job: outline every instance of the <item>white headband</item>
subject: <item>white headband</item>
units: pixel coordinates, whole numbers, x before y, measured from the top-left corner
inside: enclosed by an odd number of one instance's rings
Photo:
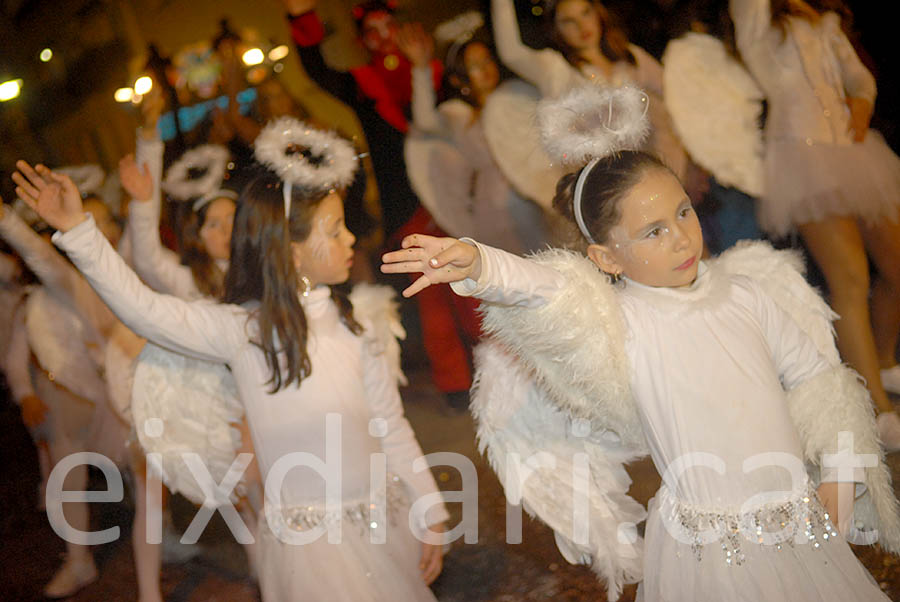
[[[581,232],[590,244],[596,244],[587,227],[584,220],[582,210],[582,192],[587,178],[594,166],[599,162],[600,158],[598,157],[591,160],[581,171],[577,179],[574,192],[573,204],[575,220]]]

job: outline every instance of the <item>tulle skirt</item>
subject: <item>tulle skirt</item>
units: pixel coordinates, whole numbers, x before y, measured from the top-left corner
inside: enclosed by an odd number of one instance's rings
[[[258,551],[259,583],[264,602],[320,601],[339,602],[436,602],[436,598],[423,580],[419,567],[423,545],[411,532],[405,520],[410,506],[406,503],[395,516],[401,517],[388,527],[384,543],[371,543],[369,528],[344,520],[340,543],[330,544],[326,534],[310,544],[296,545],[282,542],[270,529],[265,518],[260,516],[258,531]]]
[[[781,546],[780,550],[772,546],[762,546],[741,537],[744,562],[740,565],[728,565],[721,541],[703,545],[700,561],[695,555],[689,543],[681,543],[668,532],[659,511],[660,500],[658,496],[650,501],[645,538],[644,580],[638,591],[637,602],[696,602],[702,600],[736,602],[819,602],[890,601],[840,535],[821,542],[817,549],[810,543]]]
[[[863,143],[844,145],[809,143],[802,140],[768,140],[765,160],[766,190],[759,207],[759,220],[762,227],[772,235],[780,237],[789,233],[796,225],[819,221],[830,216],[848,216],[857,217],[872,225],[882,220],[897,221],[900,208],[900,161],[877,131],[870,130]]]

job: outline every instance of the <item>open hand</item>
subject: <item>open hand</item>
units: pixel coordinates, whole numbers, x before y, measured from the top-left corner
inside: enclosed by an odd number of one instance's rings
[[[431,585],[440,574],[442,570],[444,547],[442,542],[434,543],[429,543],[423,542],[423,551],[419,567],[426,585]],[[438,524],[432,525],[428,529],[433,533],[442,534],[446,532],[446,526],[443,522]]]
[[[136,162],[134,155],[130,154],[122,158],[119,163],[119,173],[122,186],[132,199],[138,201],[147,201],[151,199],[153,192],[153,181],[148,167],[146,163],[139,167]]]
[[[434,50],[434,42],[431,36],[426,33],[422,25],[418,23],[407,23],[400,26],[396,36],[396,42],[399,48],[415,67],[427,66],[433,56]]]
[[[23,422],[27,428],[34,428],[43,423],[46,418],[47,407],[40,398],[34,395],[27,395],[21,401],[21,411]]]
[[[850,117],[848,127],[848,131],[852,134],[854,142],[858,143],[863,142],[868,131],[873,109],[872,103],[865,99],[861,98],[848,98],[847,102],[850,112]]]
[[[480,255],[476,247],[453,238],[440,238],[419,234],[414,234],[403,238],[401,250],[386,253],[382,258],[383,264],[380,270],[384,273],[422,273],[423,275],[402,292],[403,296],[408,298],[433,284],[458,282],[470,278],[477,280],[481,273]]]
[[[82,222],[86,217],[84,213],[81,196],[76,186],[68,176],[54,173],[42,164],[33,169],[27,162],[21,160],[16,163],[17,171],[11,176],[16,185],[16,194],[53,228],[65,232]]]

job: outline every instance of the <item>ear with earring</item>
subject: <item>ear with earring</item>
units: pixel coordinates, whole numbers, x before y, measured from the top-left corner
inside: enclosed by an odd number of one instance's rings
[[[612,284],[615,285],[619,284],[622,278],[621,276],[621,272],[616,272],[614,273],[608,274],[608,276]]]
[[[301,296],[308,297],[310,292],[312,288],[310,280],[305,276],[300,276],[301,288]]]

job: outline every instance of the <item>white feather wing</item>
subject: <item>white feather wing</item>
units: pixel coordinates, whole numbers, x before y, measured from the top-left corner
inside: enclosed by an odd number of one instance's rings
[[[536,385],[524,367],[496,342],[486,342],[475,350],[477,373],[471,407],[476,419],[479,448],[484,453],[503,484],[508,501],[513,505],[521,504],[527,512],[545,522],[554,532],[559,550],[569,562],[588,564],[607,584],[610,599],[617,599],[624,584],[640,581],[642,573],[642,539],[636,534],[635,525],[646,518],[646,509],[627,495],[631,480],[623,465],[642,456],[643,452],[623,448],[610,433],[591,433],[586,421],[577,422],[554,406]],[[578,507],[585,513],[576,518]]]

